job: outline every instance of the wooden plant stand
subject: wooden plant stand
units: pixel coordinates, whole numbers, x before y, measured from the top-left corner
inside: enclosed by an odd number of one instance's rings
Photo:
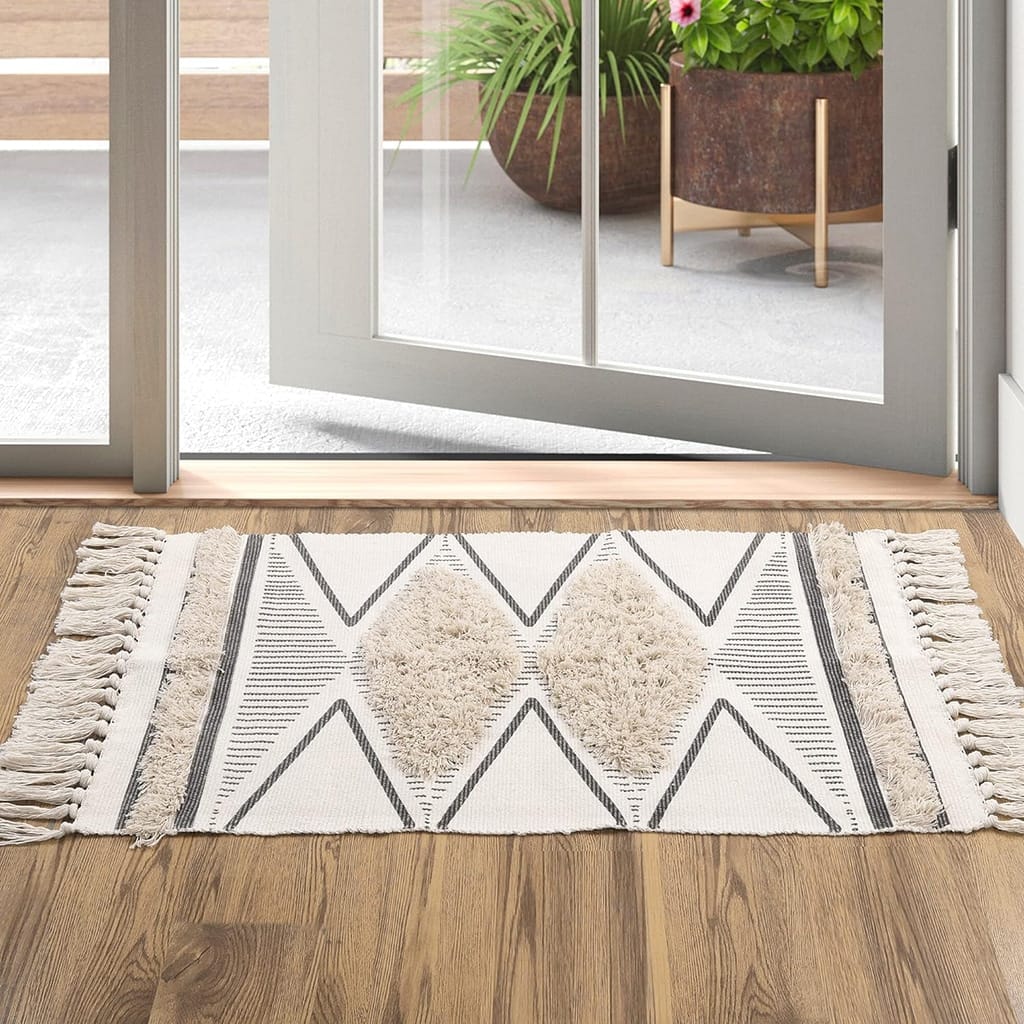
[[[884,209],[881,204],[863,209],[835,212],[829,211],[829,100],[821,98],[816,100],[815,173],[815,210],[811,213],[788,214],[756,213],[702,206],[672,195],[673,148],[672,85],[666,83],[661,86],[661,262],[666,268],[674,265],[674,237],[677,232],[737,229],[742,236],[749,236],[753,228],[781,227],[814,250],[815,264],[815,285],[822,289],[829,284],[828,253],[830,224],[882,222]]]

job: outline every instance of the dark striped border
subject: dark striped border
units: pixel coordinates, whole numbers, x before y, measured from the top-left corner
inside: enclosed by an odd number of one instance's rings
[[[190,829],[194,823],[202,793],[206,783],[214,747],[225,713],[240,648],[240,643],[256,568],[265,540],[264,535],[249,535],[246,541],[225,634],[223,657],[215,678],[206,714],[194,754],[183,801],[175,820],[176,830]]]
[[[851,695],[846,683],[820,586],[808,536],[804,534],[792,534],[798,567],[820,656],[840,721],[859,785],[874,829],[892,829],[892,819],[867,747]]]

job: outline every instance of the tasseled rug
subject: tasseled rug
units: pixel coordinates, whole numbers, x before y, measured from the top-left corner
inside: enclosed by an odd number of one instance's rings
[[[180,832],[267,834],[422,831],[477,833],[530,833],[617,829],[673,832],[852,834],[1024,829],[1024,709],[969,582],[955,532],[848,531],[836,524],[798,533],[625,532],[452,535],[239,535],[229,528],[169,536],[155,529],[99,525],[82,545],[55,624],[56,639],[34,667],[28,695],[0,752],[0,843],[30,842],[70,834],[130,836],[143,845]]]

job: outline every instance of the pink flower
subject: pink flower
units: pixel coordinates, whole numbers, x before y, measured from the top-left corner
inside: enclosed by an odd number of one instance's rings
[[[701,0],[671,0],[670,20],[683,27],[693,24],[701,18]]]

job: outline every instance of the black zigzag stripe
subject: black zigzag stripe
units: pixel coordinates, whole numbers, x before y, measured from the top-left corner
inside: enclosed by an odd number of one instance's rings
[[[575,753],[551,717],[535,697],[530,697],[524,703],[502,735],[483,759],[463,788],[438,822],[438,830],[445,830],[481,779],[511,739],[530,712],[535,713],[544,725],[560,750],[588,787],[610,813],[618,827],[627,828],[626,820],[615,804]],[[522,784],[530,784],[526,779]]]
[[[777,768],[828,827],[830,831],[836,833],[842,829],[823,806],[819,803],[792,771],[755,731],[734,706],[722,697],[715,702],[703,723],[672,781],[659,802],[649,823],[649,828],[654,829],[658,828],[672,800],[678,792],[701,750],[716,720],[723,711],[727,711],[764,757]]]
[[[455,539],[461,545],[484,576],[526,626],[534,626],[548,606],[600,536],[596,534],[591,535],[560,574],[532,613],[527,613],[520,605],[470,544],[464,535],[456,534]]]
[[[435,537],[426,535],[376,590],[370,595],[359,609],[352,613],[347,611],[318,568],[311,554],[297,534],[293,534],[290,538],[296,549],[309,569],[311,575],[345,625],[350,627],[358,623],[379,599],[428,545]]]
[[[242,820],[276,783],[316,738],[323,729],[339,711],[343,714],[359,746],[406,829],[415,827],[415,822],[400,797],[347,701],[339,698],[317,721],[259,787],[245,802],[225,826],[226,832],[234,831]]]
[[[639,544],[629,532],[623,531],[622,536],[642,560],[678,598],[688,605],[703,625],[710,626],[714,624],[764,538],[765,534],[761,533],[757,534],[742,557],[710,610],[706,611],[663,570]]]

